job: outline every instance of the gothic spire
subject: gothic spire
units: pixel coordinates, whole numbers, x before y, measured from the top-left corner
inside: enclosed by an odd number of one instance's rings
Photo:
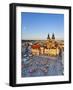
[[[49,33],[47,39],[50,39],[50,36]]]
[[[55,36],[53,32],[52,37],[52,39],[55,39]]]

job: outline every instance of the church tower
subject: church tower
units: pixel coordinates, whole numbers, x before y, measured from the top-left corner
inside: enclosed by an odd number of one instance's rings
[[[48,34],[47,40],[50,40],[50,35]]]
[[[50,46],[51,42],[50,44],[51,40],[50,35],[48,33],[46,44],[48,49],[49,47],[50,49]]]
[[[52,40],[55,40],[55,36],[53,32],[52,36]]]

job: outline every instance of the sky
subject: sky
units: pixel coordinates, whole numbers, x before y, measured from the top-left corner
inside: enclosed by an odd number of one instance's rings
[[[50,37],[52,37],[52,33],[54,33],[57,40],[58,39],[64,39],[64,14],[57,14],[43,13],[36,13],[26,12],[22,12],[21,15],[21,39],[24,40],[46,40],[49,32]]]

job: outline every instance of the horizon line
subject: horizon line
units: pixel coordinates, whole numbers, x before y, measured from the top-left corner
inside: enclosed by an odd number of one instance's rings
[[[45,39],[20,39],[23,40],[47,40],[47,38]],[[64,38],[55,38],[55,40],[64,40]],[[50,39],[52,39],[51,37]]]

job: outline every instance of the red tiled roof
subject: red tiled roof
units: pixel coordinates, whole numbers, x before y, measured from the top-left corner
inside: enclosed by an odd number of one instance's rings
[[[40,45],[39,44],[36,44],[31,46],[33,49],[39,49],[40,47]]]

